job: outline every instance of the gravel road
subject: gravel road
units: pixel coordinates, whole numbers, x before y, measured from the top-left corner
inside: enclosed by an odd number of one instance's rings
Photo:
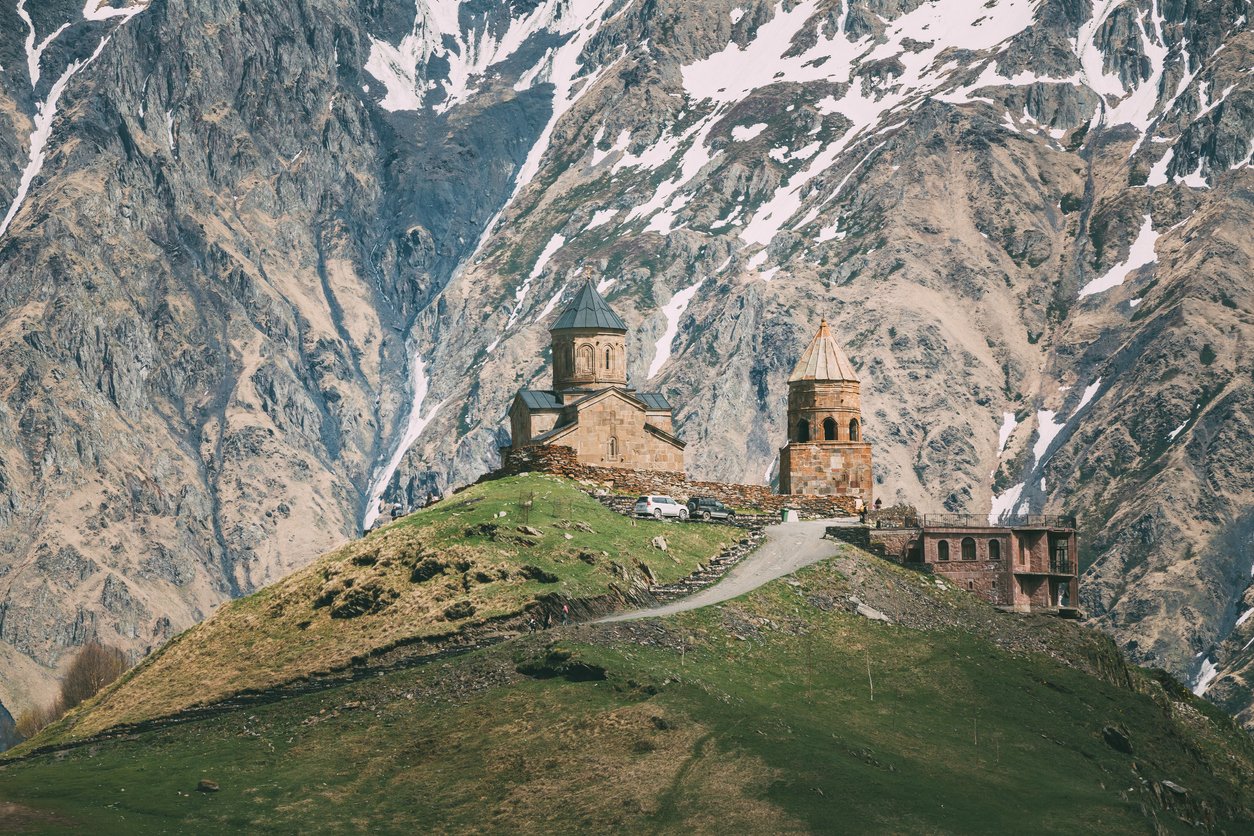
[[[837,543],[821,539],[832,520],[820,520],[777,524],[765,529],[766,538],[757,550],[735,565],[727,575],[717,583],[686,598],[657,607],[618,614],[599,620],[603,622],[612,622],[670,615],[722,602],[742,595],[768,582],[835,554],[837,550]]]

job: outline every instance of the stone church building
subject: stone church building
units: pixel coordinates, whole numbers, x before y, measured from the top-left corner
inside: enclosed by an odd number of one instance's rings
[[[788,401],[787,414],[788,442],[779,452],[779,493],[854,497],[870,505],[873,491],[871,446],[863,440],[859,380],[849,360],[834,339],[827,321],[823,319],[816,335],[800,357],[788,380]]]
[[[685,444],[674,435],[672,408],[662,394],[638,392],[629,388],[627,379],[626,326],[589,279],[550,329],[552,352],[552,388],[547,390],[519,390],[509,411],[513,451],[541,444],[574,448],[581,464],[683,472]]]

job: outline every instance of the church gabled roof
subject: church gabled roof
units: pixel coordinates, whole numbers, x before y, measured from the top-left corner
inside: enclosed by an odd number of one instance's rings
[[[627,331],[627,325],[613,310],[597,290],[593,282],[588,280],[549,330],[578,329],[584,328],[593,329]]]
[[[788,379],[789,383],[806,380],[827,381],[850,381],[857,382],[858,378],[848,358],[837,344],[832,335],[826,319],[822,319],[818,332],[801,356]]]
[[[517,394],[530,410],[561,410],[563,405],[555,393],[551,391],[522,389]]]

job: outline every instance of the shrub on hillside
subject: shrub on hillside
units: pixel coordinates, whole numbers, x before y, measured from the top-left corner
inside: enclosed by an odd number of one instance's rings
[[[120,649],[93,640],[82,647],[71,663],[62,681],[58,695],[51,704],[35,707],[22,714],[17,721],[18,733],[28,739],[75,707],[93,696],[124,673],[129,667],[126,656]]]

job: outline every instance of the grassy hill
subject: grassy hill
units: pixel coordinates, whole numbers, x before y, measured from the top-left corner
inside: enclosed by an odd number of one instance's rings
[[[1254,830],[1254,745],[1232,720],[1162,676],[1127,666],[1109,641],[1068,621],[1001,614],[965,593],[843,545],[832,558],[733,601],[661,620],[562,627],[352,681],[0,766],[0,809],[33,830],[343,832],[638,832],[1107,833],[1192,832],[1199,823],[1217,833]],[[152,709],[159,682],[142,672],[54,734],[65,736],[107,724],[96,715],[137,717]],[[208,623],[203,653],[169,668],[175,680],[252,670]],[[581,560],[549,563],[570,591],[602,591],[609,579],[590,575]],[[360,648],[355,619],[326,623],[325,644]],[[714,536],[715,528],[668,526],[668,538]],[[437,531],[456,532],[446,508],[426,518]],[[521,585],[504,610],[540,590]],[[218,782],[220,792],[196,792],[200,779]],[[635,540],[611,549],[620,563]],[[284,676],[273,661],[264,667],[275,680]],[[651,533],[627,526],[625,538]]]
[[[742,536],[741,530],[721,525],[684,525],[626,518],[609,510],[567,480],[527,474],[475,485],[441,503],[401,519],[327,555],[310,566],[250,596],[227,603],[213,617],[179,635],[93,701],[40,735],[43,743],[73,740],[122,724],[140,722],[220,700],[241,692],[256,692],[344,668],[390,651],[424,653],[464,638],[470,642],[490,624],[499,632],[511,618],[517,623],[531,607],[542,622],[536,599],[590,599],[644,584],[650,576],[660,584],[683,577]],[[658,534],[668,542],[665,553],[651,544]]]

